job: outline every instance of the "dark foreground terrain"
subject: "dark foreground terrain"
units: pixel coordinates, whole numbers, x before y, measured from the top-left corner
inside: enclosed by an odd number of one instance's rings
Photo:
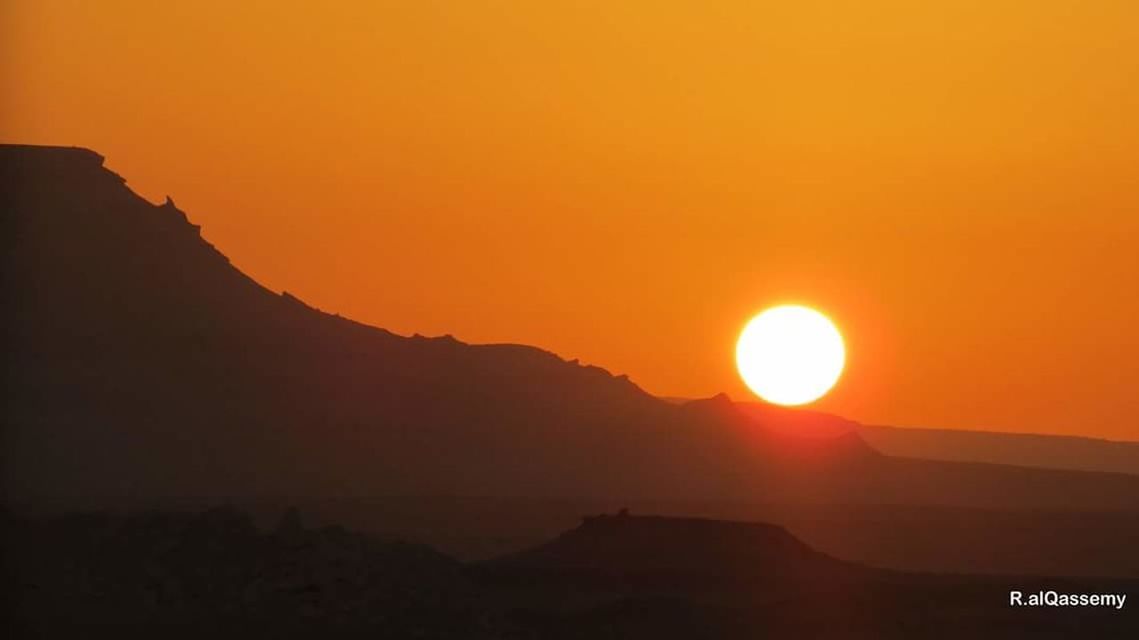
[[[8,637],[87,637],[96,632],[143,632],[164,637],[279,637],[526,638],[983,637],[1132,637],[1139,629],[1133,602],[1122,608],[1009,608],[1008,590],[1139,594],[1139,580],[945,576],[876,570],[836,560],[812,549],[778,526],[697,519],[611,515],[586,518],[581,525],[536,548],[485,562],[465,565],[427,547],[334,527],[306,528],[293,510],[269,530],[258,529],[247,515],[228,507],[196,513],[144,512],[121,514],[94,513],[44,518],[4,517],[5,617]]]
[[[93,152],[80,149],[0,145],[0,248],[2,252],[4,382],[0,445],[0,502],[14,507],[3,522],[4,623],[13,637],[90,637],[116,631],[187,637],[580,638],[633,637],[1135,637],[1133,609],[1009,609],[1008,591],[1138,592],[1139,479],[1129,461],[1051,470],[1049,457],[935,460],[884,455],[851,430],[807,438],[802,427],[819,416],[750,409],[723,396],[677,404],[651,396],[625,377],[523,345],[470,345],[448,337],[401,336],[310,307],[287,293],[270,292],[233,266],[170,199],[158,206],[143,200]],[[306,529],[296,516],[253,519],[234,509],[200,509],[201,504],[271,502],[281,496],[305,496],[323,509]],[[572,507],[575,500],[704,519],[615,516],[591,519],[550,541],[591,508]],[[372,496],[497,496],[435,505]],[[325,525],[329,522],[431,543],[431,548]],[[193,496],[200,508],[188,511],[176,496]],[[780,527],[729,521],[778,522]]]

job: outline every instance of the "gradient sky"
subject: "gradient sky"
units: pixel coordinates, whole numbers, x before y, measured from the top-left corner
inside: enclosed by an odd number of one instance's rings
[[[806,2],[430,1],[291,3],[9,0],[0,5],[0,140],[92,147],[141,194],[157,202],[169,193],[233,263],[273,290],[286,290],[321,308],[404,333],[451,334],[468,342],[526,342],[630,376],[648,391],[662,395],[751,397],[735,373],[734,338],[750,315],[773,303],[799,302],[818,307],[839,323],[848,341],[848,372],[817,408],[874,423],[1091,435],[1139,440],[1139,7],[1132,1],[982,0]]]

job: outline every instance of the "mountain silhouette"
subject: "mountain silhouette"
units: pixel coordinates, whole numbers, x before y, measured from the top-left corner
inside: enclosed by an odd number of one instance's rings
[[[857,434],[877,450],[890,455],[944,460],[985,462],[1045,468],[1111,472],[1139,474],[1139,442],[1105,440],[1085,437],[897,427],[872,425],[858,425]]]
[[[404,337],[310,307],[287,293],[275,294],[243,274],[206,240],[171,199],[157,206],[139,197],[89,149],[6,145],[1,150],[6,354],[3,465],[4,495],[11,502],[72,498],[141,498],[171,496],[351,496],[390,495],[589,496],[645,498],[944,504],[966,506],[1139,509],[1139,478],[1118,474],[1069,472],[881,456],[854,434],[828,439],[802,438],[757,424],[725,396],[678,405],[650,396],[626,378],[522,345],[467,345],[451,337]]]
[[[621,581],[640,580],[692,585],[710,583],[776,583],[784,586],[793,580],[849,577],[858,572],[855,567],[814,550],[777,525],[755,522],[732,522],[709,519],[630,515],[623,510],[615,515],[604,514],[586,517],[579,526],[542,545],[486,563],[493,574],[501,576],[513,573],[518,576],[547,575],[617,579]]]
[[[1036,434],[898,427],[863,424],[837,416],[817,411],[783,407],[757,402],[736,402],[737,408],[763,425],[777,432],[790,433],[800,437],[832,439],[854,436],[877,451],[892,456],[952,461],[979,462],[1043,468],[1139,474],[1139,442],[1115,441],[1084,437]],[[687,400],[672,398],[673,403],[683,403]]]
[[[195,513],[146,510],[126,513],[96,512],[24,519],[0,512],[0,570],[7,590],[1,607],[9,637],[59,638],[86,637],[120,629],[168,638],[328,637],[443,638],[744,638],[767,637],[876,638],[949,637],[990,638],[1133,637],[1139,620],[1129,608],[1095,607],[1056,611],[1009,608],[1009,588],[1032,592],[1049,588],[1064,593],[1135,593],[1136,579],[945,575],[884,571],[836,560],[812,549],[780,527],[764,523],[652,516],[604,515],[585,518],[581,525],[529,550],[486,562],[463,564],[425,546],[330,525],[312,528],[292,509],[273,528],[258,528],[247,514],[231,507],[215,507]]]
[[[198,513],[147,511],[124,513],[79,513],[47,518],[0,518],[0,534],[3,540],[4,626],[9,638],[102,637],[114,629],[179,638],[214,637],[360,637],[381,628],[385,638],[496,638],[493,610],[478,615],[473,606],[476,592],[458,562],[424,546],[349,531],[339,526],[306,528],[298,522],[288,522],[274,530],[260,531],[247,514],[232,508],[217,507]]]
[[[1087,608],[1060,616],[1051,612],[1018,610],[1007,605],[1009,585],[1022,585],[1026,591],[1052,589],[1063,592],[1132,591],[1138,583],[1133,579],[1026,578],[1022,576],[939,575],[882,570],[840,561],[814,550],[781,527],[759,522],[630,515],[624,513],[586,517],[579,526],[531,549],[477,565],[473,573],[485,588],[494,588],[527,614],[521,618],[545,637],[753,638],[758,637],[883,638],[942,637],[1000,638],[1133,636],[1139,618],[1125,611]]]

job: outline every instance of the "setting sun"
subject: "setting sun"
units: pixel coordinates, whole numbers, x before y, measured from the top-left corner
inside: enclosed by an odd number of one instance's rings
[[[832,388],[841,374],[845,361],[845,349],[842,337],[835,325],[824,315],[810,308],[797,305],[783,305],[768,309],[751,319],[741,333],[736,346],[737,367],[744,382],[755,393],[768,402],[783,405],[801,405],[817,400]]]

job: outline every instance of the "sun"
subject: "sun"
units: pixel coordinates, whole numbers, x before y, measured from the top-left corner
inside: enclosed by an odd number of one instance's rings
[[[781,305],[764,310],[749,321],[740,334],[736,347],[736,364],[742,379],[751,390],[768,402],[781,405],[801,405],[814,401],[826,394],[839,379],[845,365],[845,347],[843,339],[835,324],[823,314],[808,307],[797,305]]]

